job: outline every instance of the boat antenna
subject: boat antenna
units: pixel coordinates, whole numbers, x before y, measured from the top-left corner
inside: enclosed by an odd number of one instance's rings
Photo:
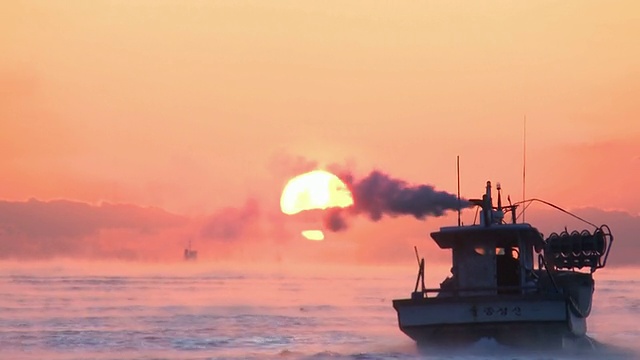
[[[459,154],[457,157],[456,169],[457,171],[457,188],[458,208],[457,210],[458,214],[458,226],[461,226],[461,207],[460,186],[460,177]]]
[[[522,182],[522,190],[523,204],[526,199],[526,144],[526,114],[524,115],[523,132],[523,159]],[[526,206],[523,206],[522,216],[523,224],[525,221],[525,214]]]

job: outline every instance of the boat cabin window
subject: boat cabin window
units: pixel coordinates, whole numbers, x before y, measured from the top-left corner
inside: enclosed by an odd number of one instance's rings
[[[493,249],[491,247],[485,246],[476,246],[474,249],[475,253],[479,255],[491,255],[496,253],[492,253]]]
[[[519,259],[519,250],[517,247],[507,248],[506,251],[504,247],[497,247],[496,250],[495,254],[499,256],[501,255],[505,255],[507,252],[511,252],[511,257],[516,258],[514,259]]]

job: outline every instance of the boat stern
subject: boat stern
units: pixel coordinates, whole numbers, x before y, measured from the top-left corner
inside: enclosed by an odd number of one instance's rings
[[[513,296],[508,298],[492,296],[460,298],[419,298],[394,300],[393,305],[398,315],[399,328],[420,345],[443,345],[474,342],[482,338],[493,338],[502,343],[513,344],[531,344],[534,338],[549,344],[561,340],[565,335],[580,335],[571,333],[567,303],[562,296]]]

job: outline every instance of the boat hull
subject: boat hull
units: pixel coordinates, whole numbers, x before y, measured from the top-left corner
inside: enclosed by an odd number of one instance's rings
[[[576,316],[569,310],[566,299],[559,295],[555,294],[551,296],[533,295],[457,297],[444,297],[394,300],[393,304],[398,314],[399,328],[421,346],[446,345],[475,342],[482,338],[492,338],[502,343],[521,346],[543,343],[547,346],[562,345],[563,338],[584,336],[586,332],[586,319]]]

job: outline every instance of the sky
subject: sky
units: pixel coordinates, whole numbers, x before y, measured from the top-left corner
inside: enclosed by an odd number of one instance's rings
[[[310,244],[294,236],[299,229],[283,220],[278,208],[279,196],[288,179],[303,171],[338,166],[360,177],[375,169],[412,184],[429,184],[442,191],[456,192],[456,156],[460,156],[461,194],[468,198],[481,196],[486,180],[499,181],[514,201],[522,199],[525,117],[526,121],[526,196],[542,198],[568,209],[580,209],[620,225],[619,243],[631,250],[640,222],[640,46],[640,5],[634,1],[487,1],[478,3],[425,1],[400,4],[383,1],[73,1],[16,1],[0,4],[0,211],[5,213],[0,250],[15,257],[67,254],[163,259],[192,239],[203,256],[266,253],[278,259],[300,255],[359,262],[411,257],[412,244],[451,219],[386,219],[376,224],[359,218],[350,229],[321,244]],[[631,257],[622,250],[618,258]]]

